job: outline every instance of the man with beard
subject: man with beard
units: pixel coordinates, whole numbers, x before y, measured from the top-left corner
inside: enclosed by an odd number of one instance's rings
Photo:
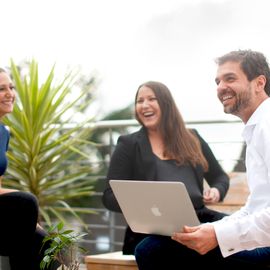
[[[171,242],[163,237],[151,236],[142,241],[135,250],[136,259],[140,270],[161,269],[170,263],[171,269],[183,269],[183,265],[187,265],[191,268],[196,265],[204,266],[210,269],[226,269],[239,267],[243,269],[265,269],[270,263],[270,136],[270,70],[265,56],[259,52],[248,50],[233,51],[217,58],[217,72],[215,81],[217,85],[217,95],[224,108],[224,112],[238,116],[245,124],[243,136],[247,146],[246,155],[246,162],[247,178],[250,194],[244,207],[233,214],[218,221],[210,223],[205,223],[195,227],[185,227],[179,232],[173,233]]]

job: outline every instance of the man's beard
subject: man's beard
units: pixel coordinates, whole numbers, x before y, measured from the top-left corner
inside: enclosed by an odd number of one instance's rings
[[[236,102],[231,106],[224,107],[224,112],[229,114],[238,115],[245,109],[249,106],[251,98],[251,88],[249,85],[247,89],[248,90],[242,91],[235,96],[236,100]]]

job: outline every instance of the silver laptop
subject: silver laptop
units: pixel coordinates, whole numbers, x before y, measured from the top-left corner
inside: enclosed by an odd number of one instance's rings
[[[195,226],[200,224],[188,193],[185,186],[182,182],[152,181],[116,180],[109,180],[110,184],[126,220],[131,229],[135,232],[171,236],[173,232],[180,231],[184,225]]]

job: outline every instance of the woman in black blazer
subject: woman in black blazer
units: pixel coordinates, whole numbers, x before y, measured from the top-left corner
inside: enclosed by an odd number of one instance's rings
[[[204,204],[222,201],[226,194],[229,187],[229,178],[216,159],[208,145],[199,134],[196,130],[187,129],[179,111],[168,88],[163,83],[151,81],[143,84],[138,88],[135,100],[135,111],[137,120],[141,123],[142,128],[138,131],[128,135],[124,135],[119,137],[116,148],[112,156],[106,180],[115,179],[124,179],[148,181],[181,181],[185,183],[198,216],[201,222],[210,222],[222,218],[225,214],[208,209]],[[129,226],[126,231],[123,248],[123,254],[134,254],[134,250],[136,246],[146,235],[132,232]],[[103,200],[105,207],[112,211],[121,212],[121,210],[107,180],[107,187],[104,189]],[[206,180],[210,188],[205,191],[203,187],[203,179]]]

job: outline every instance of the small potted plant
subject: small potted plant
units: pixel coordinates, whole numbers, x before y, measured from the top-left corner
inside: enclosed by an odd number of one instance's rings
[[[59,223],[51,226],[48,230],[48,236],[44,237],[43,244],[49,241],[51,246],[45,250],[44,256],[40,264],[40,269],[44,269],[50,265],[53,261],[57,260],[60,264],[59,269],[64,270],[79,270],[80,265],[80,261],[77,255],[81,252],[87,252],[83,247],[78,246],[78,241],[88,233],[80,232],[76,232],[73,230],[66,230],[64,227],[64,222]]]

